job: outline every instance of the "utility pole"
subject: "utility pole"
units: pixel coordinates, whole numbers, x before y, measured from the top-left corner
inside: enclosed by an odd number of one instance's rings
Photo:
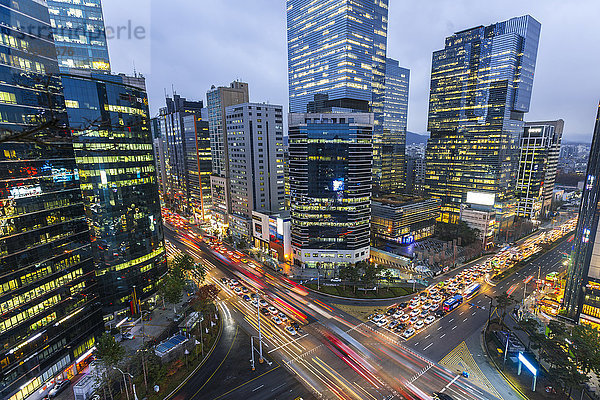
[[[264,358],[263,360],[262,347],[262,337],[260,321],[260,294],[257,300],[257,305],[258,325],[258,329],[259,349],[259,363],[263,364]]]
[[[488,295],[484,294],[484,296],[490,299],[490,303],[489,308],[488,318],[485,330],[487,331],[489,327],[491,318],[493,303],[493,297],[492,297]]]

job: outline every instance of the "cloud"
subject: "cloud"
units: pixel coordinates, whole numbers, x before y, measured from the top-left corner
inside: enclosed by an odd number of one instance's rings
[[[217,1],[193,0],[104,0],[105,21],[112,26],[131,20],[147,27],[150,35],[144,43],[133,40],[110,40],[109,47],[114,72],[132,73],[134,61],[137,71],[146,74],[151,111],[155,113],[164,103],[165,90],[171,94],[171,86],[182,96],[195,100],[204,100],[211,85],[226,85],[237,78],[249,83],[251,101],[267,101],[287,107],[288,93],[285,0],[221,0]],[[600,13],[600,2],[593,0],[490,0],[486,1],[472,0],[390,0],[388,40],[388,56],[398,59],[402,65],[411,69],[408,127],[411,131],[426,132],[431,56],[433,51],[443,48],[445,38],[456,31],[479,25],[486,25],[528,13],[542,23],[542,29],[531,105],[527,120],[564,119],[566,140],[590,140],[600,93],[600,80],[596,71],[600,61],[598,37],[594,30]]]

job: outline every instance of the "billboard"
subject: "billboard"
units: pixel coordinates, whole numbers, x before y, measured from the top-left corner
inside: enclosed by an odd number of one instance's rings
[[[469,203],[489,206],[493,206],[495,203],[495,194],[491,193],[479,192],[467,192],[467,197],[466,202]]]

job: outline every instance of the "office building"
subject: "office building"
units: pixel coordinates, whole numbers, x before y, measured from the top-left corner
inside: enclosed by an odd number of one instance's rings
[[[379,243],[392,242],[405,245],[409,245],[416,241],[424,239],[433,235],[436,221],[439,217],[441,200],[437,199],[429,199],[412,195],[399,195],[398,194],[374,198],[371,205],[371,231],[374,243]]]
[[[585,184],[580,205],[578,222],[572,249],[563,304],[567,312],[567,316],[579,323],[589,324],[596,328],[600,328],[600,185],[600,108],[599,106],[589,158]]]
[[[16,400],[45,395],[56,378],[71,378],[89,362],[97,334],[102,331],[102,322],[94,276],[94,268],[90,237],[79,184],[80,177],[76,163],[71,133],[65,126],[67,118],[54,43],[48,37],[50,26],[48,10],[42,1],[20,0],[3,4],[2,23],[3,41],[0,46],[4,55],[0,67],[0,111],[2,115],[0,155],[0,399]],[[44,125],[41,131],[25,136],[40,142],[9,137]]]
[[[381,169],[380,185],[377,189],[382,193],[398,193],[406,187],[405,162],[407,115],[408,111],[408,96],[410,71],[399,66],[399,61],[388,58],[386,60],[383,123],[383,134],[381,143],[373,143],[380,148],[373,151],[382,153],[380,158],[374,158],[374,173]],[[381,166],[376,165],[380,160]]]
[[[94,72],[110,72],[110,64],[102,9],[101,0],[72,1],[56,0],[47,0],[51,23],[60,70],[65,73],[74,72],[78,70],[90,70]]]
[[[310,2],[302,0],[287,0],[287,24],[289,91],[289,109],[291,113],[324,112],[323,108],[310,108],[309,102],[326,102],[328,108],[333,108],[374,113],[374,185],[378,188],[382,177],[382,154],[385,86],[388,6],[388,0],[375,1],[367,0],[318,0]]]
[[[284,192],[284,158],[283,135],[283,113],[282,106],[262,103],[244,103],[226,108],[227,141],[229,160],[231,212],[229,220],[229,230],[234,238],[250,242],[252,238],[252,212],[257,211],[263,213],[277,213],[285,209]]]
[[[563,119],[555,121],[526,122],[521,140],[519,166],[517,178],[516,192],[518,199],[517,216],[534,220],[542,218],[547,218],[550,213],[562,136],[564,125]]]
[[[289,211],[271,214],[254,211],[252,213],[252,223],[253,247],[261,250],[269,255],[274,259],[280,262],[290,262],[292,258],[291,235],[291,221]]]
[[[210,91],[207,92],[207,101],[212,167],[212,174],[210,178],[211,192],[211,203],[214,220],[217,226],[226,227],[228,223],[228,217],[231,211],[229,172],[229,160],[227,140],[226,113],[226,108],[233,105],[249,102],[248,84],[243,82],[235,81],[228,87],[218,87],[212,86]]]
[[[159,116],[156,118],[160,132],[161,165],[163,165],[162,178],[162,194],[164,203],[169,209],[182,215],[193,217],[196,222],[201,222],[208,218],[210,203],[210,175],[212,171],[212,166],[210,150],[210,140],[208,132],[208,121],[202,118],[203,101],[190,101],[174,93],[173,98],[166,97],[166,107],[159,109]]]
[[[491,201],[502,229],[510,226],[514,218],[516,205],[515,188],[519,157],[518,142],[524,127],[524,115],[529,109],[541,23],[527,15],[486,26],[480,26],[458,32],[446,38],[444,49],[433,52],[430,92],[428,127],[431,135],[427,145],[425,189],[428,195],[442,200],[441,221],[454,223],[459,219],[460,205],[466,201],[468,191],[491,197]]]
[[[331,276],[341,266],[368,260],[369,256],[371,183],[372,177],[372,138],[374,116],[370,113],[291,113],[289,117],[289,159],[292,250],[295,265],[304,268],[318,268],[323,274]]]
[[[70,128],[75,131],[74,144],[77,164],[86,212],[91,231],[96,269],[96,278],[100,285],[100,292],[103,309],[107,322],[126,313],[135,288],[137,298],[143,300],[150,298],[156,291],[159,279],[166,271],[166,261],[158,187],[144,79],[117,75],[80,72],[77,76],[62,75],[66,103]]]
[[[475,203],[461,203],[460,217],[460,221],[466,223],[469,227],[478,231],[478,239],[482,241],[483,248],[486,249],[492,245],[493,245],[497,232],[497,223],[495,209],[492,207]]]
[[[424,157],[407,155],[405,159],[406,171],[405,173],[406,179],[405,189],[407,193],[415,193],[419,194],[424,191],[425,177],[426,170],[425,161]]]

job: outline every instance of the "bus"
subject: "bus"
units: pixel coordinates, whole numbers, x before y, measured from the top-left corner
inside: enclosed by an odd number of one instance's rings
[[[453,310],[459,306],[463,301],[463,297],[460,295],[456,295],[451,298],[443,302],[443,311],[447,313]]]
[[[474,296],[478,293],[481,288],[481,284],[479,283],[474,283],[469,286],[463,291],[463,295],[465,299],[468,299]]]

